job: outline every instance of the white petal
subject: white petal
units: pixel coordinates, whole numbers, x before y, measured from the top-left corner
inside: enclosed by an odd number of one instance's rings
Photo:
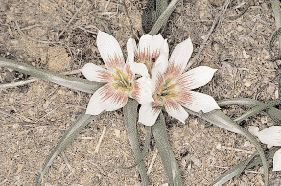
[[[145,105],[141,105],[139,112],[139,122],[147,126],[153,126],[156,121],[161,110],[159,109],[152,108],[151,104],[143,104]]]
[[[151,54],[157,51],[160,52],[164,51],[165,42],[164,38],[160,35],[159,34],[157,35],[144,35],[140,38],[139,45],[139,50],[142,52],[147,50],[148,48]],[[166,48],[165,50],[167,50]]]
[[[189,91],[191,97],[189,101],[186,101],[186,103],[182,105],[191,110],[196,112],[203,111],[204,113],[209,112],[215,109],[220,109],[220,108],[217,103],[211,96],[201,93],[197,92]]]
[[[134,89],[131,95],[133,99],[135,99],[137,100],[139,104],[148,104],[154,101],[154,99],[152,97],[151,83],[151,79],[143,77],[135,81],[134,88]]]
[[[180,122],[185,123],[185,121],[188,117],[189,115],[180,104],[176,103],[174,103],[173,106],[169,106],[166,104],[165,103],[165,108],[169,115],[170,115],[175,118],[179,120]]]
[[[110,77],[110,73],[105,69],[99,66],[92,63],[86,63],[81,70],[82,74],[84,75],[87,80],[98,82],[108,82],[108,81]]]
[[[102,98],[99,92],[99,90],[103,88],[104,87],[102,87],[98,89],[93,95],[90,99],[90,100],[87,107],[86,112],[85,114],[96,115],[100,114],[101,112],[105,110],[102,104],[101,103],[102,101],[101,100]]]
[[[262,143],[269,144],[267,145],[274,146],[281,146],[281,126],[274,126],[267,128],[257,133],[257,135]]]
[[[142,63],[138,63],[132,62],[130,65],[131,70],[134,74],[138,74],[143,76],[144,77],[149,77],[148,69],[147,69],[146,65]]]
[[[160,54],[160,55],[156,61],[153,68],[152,69],[152,79],[155,79],[157,75],[157,74],[161,73],[159,74],[164,74],[165,70],[166,71],[168,64],[168,59],[166,55],[164,54]]]
[[[93,95],[90,100],[86,110],[86,114],[97,115],[101,113],[103,110],[110,111],[116,110],[125,106],[127,102],[128,98],[128,96],[124,93],[120,91],[116,91],[109,82],[107,84],[97,90]]]
[[[127,59],[129,63],[135,62],[134,61],[134,53],[137,52],[137,47],[136,42],[133,38],[129,38],[128,42],[127,43],[128,58]]]
[[[189,38],[184,41],[178,44],[175,48],[169,60],[170,63],[174,63],[175,65],[180,67],[181,68],[181,72],[183,72],[190,58],[193,51],[193,46],[190,38]]]
[[[249,125],[248,130],[249,132],[254,135],[257,136],[258,131],[259,133],[259,128],[258,127],[250,126]]]
[[[281,149],[277,150],[279,151],[276,151],[273,157],[273,170],[271,171],[281,171]]]
[[[167,40],[168,39],[165,39],[163,44],[164,46],[163,45],[163,49],[162,53],[166,54],[167,57],[169,57],[169,46]]]
[[[109,68],[111,67],[107,64],[113,59],[119,59],[120,61],[120,63],[124,63],[124,60],[122,51],[120,46],[117,40],[112,36],[104,32],[100,31],[99,30],[97,37],[97,46],[102,58],[103,58],[104,62],[108,69]]]
[[[195,89],[204,85],[208,83],[212,78],[217,69],[213,69],[209,67],[205,66],[201,66],[190,70],[184,73],[178,78],[180,86],[183,86],[189,89],[190,90]]]

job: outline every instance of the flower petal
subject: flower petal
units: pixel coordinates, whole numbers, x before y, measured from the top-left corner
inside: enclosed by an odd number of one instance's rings
[[[140,38],[139,45],[139,51],[142,52],[146,52],[148,50],[150,53],[151,54],[164,51],[165,43],[165,41],[163,37],[159,34],[157,35],[144,35]],[[167,49],[168,48],[165,48],[165,52]]]
[[[171,101],[165,101],[165,108],[168,114],[175,118],[179,120],[180,122],[185,123],[185,121],[188,117],[189,115],[184,109],[181,105],[175,102],[170,100]]]
[[[100,31],[99,30],[97,37],[97,46],[102,58],[103,58],[104,61],[107,68],[110,69],[114,66],[123,67],[125,64],[122,51],[120,46],[117,40],[112,36],[104,32]]]
[[[160,55],[156,61],[153,68],[152,69],[152,79],[154,79],[158,73],[163,74],[164,74],[165,70],[166,71],[168,64],[168,59],[166,55],[164,54],[160,54]]]
[[[193,51],[193,46],[190,38],[189,38],[184,41],[178,44],[175,48],[171,56],[169,61],[170,63],[174,63],[175,65],[180,67],[181,69],[181,73],[183,72],[190,58]]]
[[[281,146],[281,126],[274,126],[267,128],[261,131],[256,134],[262,143],[269,144],[267,145],[274,146]]]
[[[271,171],[281,171],[281,149],[277,150],[279,151],[276,151],[273,157],[273,170]]]
[[[110,83],[107,83],[107,84],[97,90],[93,95],[90,100],[86,110],[86,114],[96,115],[100,114],[103,110],[110,111],[117,110],[117,109],[121,108],[126,105],[128,99],[128,95],[125,93],[121,91],[118,91],[115,89],[113,87]]]
[[[215,109],[220,109],[220,108],[216,101],[210,96],[202,93],[191,91],[187,91],[185,92],[181,92],[180,99],[179,97],[178,103],[191,110],[196,112],[203,111],[204,113],[209,112]]]
[[[156,121],[161,110],[160,109],[152,108],[151,104],[144,104],[142,105],[141,106],[139,112],[139,122],[147,126],[153,126]]]
[[[195,89],[204,85],[208,83],[212,78],[217,69],[213,69],[209,67],[205,66],[201,66],[190,70],[182,74],[177,80],[178,85],[182,87],[184,87],[190,90]]]
[[[131,94],[131,97],[136,100],[137,100],[139,104],[148,104],[154,101],[152,97],[151,83],[151,79],[143,77],[141,78],[140,78],[134,82],[134,88]]]
[[[257,136],[258,131],[259,133],[259,128],[258,127],[250,126],[249,125],[248,130],[249,132],[254,135]]]
[[[87,80],[98,82],[109,82],[111,76],[109,71],[99,66],[92,63],[86,63],[81,70],[82,74],[84,75]]]
[[[130,63],[134,62],[135,51],[136,53],[137,51],[137,47],[136,42],[133,38],[129,38],[128,42],[127,43],[127,47],[128,55],[127,62]]]
[[[149,77],[148,69],[147,69],[146,65],[142,63],[137,63],[134,62],[130,63],[131,70],[134,74],[138,74],[144,77]]]

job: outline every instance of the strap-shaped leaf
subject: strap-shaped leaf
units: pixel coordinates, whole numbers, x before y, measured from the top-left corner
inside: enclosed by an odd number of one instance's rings
[[[248,159],[241,162],[226,172],[218,178],[212,183],[209,185],[214,186],[220,186],[222,185],[233,178],[234,177],[242,173],[245,169],[247,165],[258,153],[256,150]]]
[[[281,98],[279,98],[274,100],[273,100],[269,102],[266,104],[260,104],[255,106],[251,109],[241,116],[235,119],[234,121],[239,123],[240,122],[257,113],[263,110],[269,109],[277,105],[280,105],[281,103]]]
[[[252,168],[259,165],[262,165],[262,162],[260,156],[259,156],[257,151],[250,156],[250,157],[243,161],[238,164],[229,170],[225,172],[222,176],[214,181],[211,185],[213,186],[217,186],[221,185],[226,182],[230,180],[231,178],[240,174],[246,169]],[[274,147],[270,149],[268,150],[270,151],[266,152],[266,156],[267,160],[268,160],[273,157],[274,153],[281,148],[279,147]]]
[[[99,88],[104,85],[104,83],[94,82],[89,81],[84,79],[72,77],[70,77],[58,74],[55,73],[47,70],[39,69],[30,65],[12,60],[0,57],[0,65],[1,67],[5,67],[24,73],[43,80],[52,82],[66,87],[72,89],[88,93],[93,93]]]
[[[268,163],[265,156],[263,149],[262,150],[261,146],[254,136],[235,122],[234,122],[223,113],[219,110],[214,110],[210,112],[202,114],[200,114],[185,108],[186,111],[192,114],[196,115],[209,122],[217,126],[243,135],[244,136],[255,146],[261,157],[264,169],[265,179],[265,185],[268,185]]]
[[[149,33],[151,30],[156,20],[157,20],[156,15],[156,11],[155,6],[156,8],[155,0],[148,0],[146,4],[146,8],[143,10],[142,17],[142,26],[145,33]]]
[[[210,112],[203,114],[198,113],[193,111],[186,108],[184,109],[189,113],[197,116],[217,126],[221,128],[223,128],[227,130],[232,131],[232,132],[241,134],[241,132],[236,126],[235,128],[235,123],[220,110],[214,110]]]
[[[152,127],[152,132],[155,142],[157,148],[163,164],[171,186],[178,186],[182,185],[182,183],[180,171],[178,167],[177,162],[175,158],[172,150],[169,144],[164,117],[162,111],[156,121],[156,122]]]
[[[116,168],[125,169],[130,169],[136,167],[143,159],[146,155],[148,151],[150,142],[151,140],[151,127],[149,126],[145,126],[146,131],[145,138],[145,144],[142,152],[140,158],[135,162],[136,163],[132,165],[127,167],[117,166],[116,167]]]
[[[127,104],[123,107],[124,117],[124,122],[126,126],[128,135],[128,138],[132,149],[134,153],[134,155],[136,159],[140,159],[141,158],[141,154],[140,145],[138,140],[137,125],[137,119],[138,115],[137,110],[138,104],[135,100],[129,99]],[[146,172],[147,172],[145,165],[143,161],[141,161],[138,166],[140,174],[142,181],[142,185],[149,186],[149,182],[148,177]]]
[[[66,148],[68,144],[72,142],[76,137],[79,132],[89,123],[93,120],[95,116],[90,116],[92,115],[84,114],[86,115],[82,115],[64,134],[60,140],[57,145],[48,157],[45,162],[40,173],[39,174],[36,181],[36,186],[40,186],[42,179],[42,178],[59,154],[62,151]]]
[[[264,105],[264,103],[260,102],[259,101],[246,98],[236,98],[234,99],[227,99],[219,101],[218,103],[220,106],[233,105],[253,106],[260,105]],[[267,110],[266,111],[274,122],[278,125],[281,125],[281,110],[278,109],[274,107],[272,107]]]
[[[152,35],[153,35],[157,34],[162,27],[167,23],[168,19],[173,11],[175,10],[176,6],[179,1],[180,0],[172,0],[166,10],[162,13],[153,26],[149,34]]]

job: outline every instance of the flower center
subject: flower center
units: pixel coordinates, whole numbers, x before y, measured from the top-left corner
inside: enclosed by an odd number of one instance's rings
[[[143,51],[139,51],[138,53],[135,53],[134,57],[134,61],[138,62],[136,63],[141,63],[145,64],[148,70],[148,72],[152,78],[152,69],[154,66],[154,65],[160,54],[160,52],[161,51],[157,50],[153,52],[151,52],[149,48],[145,48],[147,49]]]
[[[162,105],[164,104],[164,101],[162,100],[170,100],[174,98],[178,97],[177,86],[176,82],[172,80],[175,78],[173,77],[167,77],[160,86],[159,89],[158,93],[156,93],[155,97],[157,102]]]
[[[129,79],[129,76],[125,73],[124,72],[124,71],[119,69],[115,67],[115,72],[111,74],[113,75],[112,76],[114,81],[113,86],[115,89],[120,90],[124,92],[128,92],[132,91],[133,87],[132,83]]]

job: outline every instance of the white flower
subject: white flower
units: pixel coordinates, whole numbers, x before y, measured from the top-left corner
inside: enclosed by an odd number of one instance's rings
[[[100,114],[103,110],[110,111],[116,110],[126,105],[128,97],[135,99],[141,104],[145,104],[149,103],[153,100],[151,94],[151,90],[149,86],[150,82],[149,78],[142,77],[135,81],[135,76],[131,69],[130,64],[125,62],[122,51],[117,41],[114,37],[103,32],[99,31],[97,38],[97,46],[102,58],[103,58],[106,68],[106,69],[96,65],[92,63],[86,63],[81,70],[83,74],[87,79],[91,81],[102,82],[107,82],[104,86],[98,89],[93,95],[90,100],[86,110],[86,114],[96,115]],[[143,69],[147,71],[147,69]],[[142,71],[139,72],[143,73]]]
[[[281,126],[273,126],[265,129],[261,131],[259,131],[258,127],[256,127],[250,126],[248,129],[251,133],[255,135],[259,138],[261,142],[271,146],[281,146]],[[281,171],[281,149],[277,150],[279,151],[276,151],[273,157],[273,171]]]
[[[157,36],[159,39],[157,44],[152,37],[151,35],[150,40],[146,39],[146,48],[142,49],[141,41],[142,37],[140,40],[139,48],[135,53],[134,62],[141,62],[147,66],[149,75],[152,79],[151,87],[153,94],[154,102],[142,105],[139,112],[139,122],[148,126],[152,126],[155,122],[161,110],[158,106],[164,106],[167,112],[172,116],[184,123],[185,119],[188,117],[188,113],[184,110],[183,106],[196,112],[202,111],[205,112],[209,112],[215,109],[220,109],[220,108],[214,99],[210,96],[200,93],[192,91],[191,90],[202,86],[208,83],[212,78],[216,70],[205,66],[198,67],[184,73],[183,72],[192,53],[193,47],[190,38],[177,45],[172,54],[168,62],[168,49],[167,42],[161,37]],[[152,53],[157,57],[155,63],[137,56],[143,56],[141,55],[136,55],[137,52],[142,51],[150,51],[149,48],[153,48]],[[132,61],[132,55],[129,55]],[[149,46],[153,44],[153,47]]]
[[[168,58],[168,56],[169,50],[167,41],[160,35],[144,35],[140,38],[138,46],[138,48],[134,39],[130,38],[127,43],[128,57],[128,63],[131,64],[132,71],[136,74],[140,74],[144,77],[152,77],[152,74],[156,74],[157,73],[154,73],[159,71],[163,73],[167,67],[168,63],[163,64],[163,58]]]

